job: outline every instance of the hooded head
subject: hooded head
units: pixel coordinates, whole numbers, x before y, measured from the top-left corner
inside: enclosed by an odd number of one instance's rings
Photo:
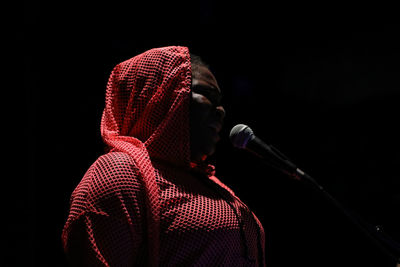
[[[187,47],[164,47],[150,50],[121,63],[114,68],[108,81],[106,96],[106,106],[102,117],[101,130],[103,140],[111,149],[122,150],[131,154],[126,150],[146,148],[150,158],[166,160],[178,165],[187,164],[190,157],[189,136],[189,112],[191,77],[191,70],[190,57]],[[124,149],[120,148],[123,143]]]
[[[215,109],[220,97],[214,94],[220,92],[216,80],[207,67],[197,65],[192,76],[191,58],[188,48],[175,46],[152,49],[119,64],[114,68],[108,82],[106,96],[106,105],[103,115],[101,126],[102,137],[111,150],[121,150],[133,156],[137,155],[138,150],[145,151],[152,160],[161,160],[179,166],[190,166],[191,161],[198,160],[192,151],[199,151],[199,146],[206,149],[203,154],[211,154],[213,150],[212,145],[219,139],[217,135],[221,127],[224,114],[222,107]],[[193,94],[191,91],[193,81]],[[192,111],[197,109],[197,113]],[[205,94],[206,98],[202,98]]]

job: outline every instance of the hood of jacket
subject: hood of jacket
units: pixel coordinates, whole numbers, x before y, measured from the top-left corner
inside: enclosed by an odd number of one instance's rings
[[[176,165],[190,167],[190,146],[189,113],[191,82],[191,64],[189,51],[187,47],[172,46],[152,49],[140,54],[117,65],[113,70],[108,81],[106,95],[106,101],[101,123],[101,136],[110,149],[122,151],[132,155],[132,151],[146,149],[151,160],[160,160]]]

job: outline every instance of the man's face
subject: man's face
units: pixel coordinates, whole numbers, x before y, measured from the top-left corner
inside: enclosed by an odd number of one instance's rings
[[[215,78],[208,68],[204,67],[200,67],[192,81],[192,96],[190,116],[190,127],[191,149],[191,159],[195,162],[200,162],[205,160],[210,155],[214,153],[216,144],[220,140],[219,133],[223,124],[223,119],[225,115],[225,111],[220,102],[221,100],[221,91]]]

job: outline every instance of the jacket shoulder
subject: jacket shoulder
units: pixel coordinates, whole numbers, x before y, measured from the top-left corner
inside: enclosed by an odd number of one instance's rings
[[[95,167],[99,173],[100,171],[103,175],[112,176],[121,176],[132,174],[131,172],[138,173],[138,169],[133,158],[127,154],[122,152],[111,152],[106,154],[99,157],[94,163],[91,168]]]
[[[125,153],[121,152],[112,152],[107,154],[106,154],[99,157],[92,166],[91,177],[92,175],[92,182],[97,182],[101,183],[103,188],[114,187],[118,187],[122,189],[127,186],[139,187],[141,183],[141,179],[139,174],[139,170],[133,158],[129,155]]]
[[[88,170],[79,184],[74,191],[71,197],[75,201],[79,199],[88,203],[96,203],[111,199],[129,197],[130,199],[135,198],[142,198],[143,192],[143,184],[137,167],[133,158],[127,154],[122,152],[111,152],[99,157],[91,166]]]

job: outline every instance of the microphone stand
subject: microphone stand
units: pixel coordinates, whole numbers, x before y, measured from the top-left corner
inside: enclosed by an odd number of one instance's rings
[[[368,228],[365,226],[368,224],[359,217],[357,217],[352,213],[342,206],[340,202],[338,201],[331,195],[309,175],[297,168],[295,172],[290,174],[290,176],[308,184],[318,192],[322,194],[326,200],[339,210],[340,210],[345,217],[350,221],[374,244],[387,256],[392,259],[397,263],[400,263],[400,256],[396,256],[395,254],[400,255],[400,248],[398,244],[396,247],[395,241],[383,236],[382,234],[378,232],[379,229],[370,227]],[[390,250],[386,247],[386,246],[390,246]],[[385,246],[381,243],[385,243]],[[391,252],[394,251],[395,253]]]
[[[400,265],[400,244],[379,232],[380,228],[373,227],[359,217],[358,218],[344,207],[320,185],[319,185],[315,179],[300,169],[293,163],[282,153],[277,149],[272,146],[265,143],[254,135],[253,140],[255,142],[249,142],[246,149],[264,160],[265,163],[274,168],[282,172],[290,177],[305,183],[318,192],[330,203],[342,213],[355,226],[374,244],[378,247],[380,251]],[[269,155],[268,159],[261,156],[261,153],[257,153],[261,147],[265,150],[269,151]],[[390,250],[386,248],[390,246]],[[383,242],[387,247],[382,244]]]

